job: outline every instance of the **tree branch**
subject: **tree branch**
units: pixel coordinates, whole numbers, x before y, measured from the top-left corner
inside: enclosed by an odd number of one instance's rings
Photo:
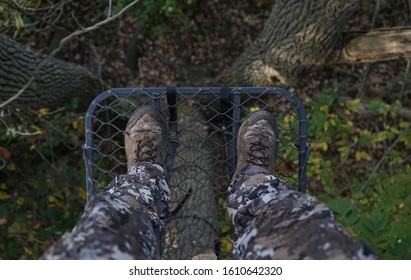
[[[397,59],[403,57],[411,57],[411,27],[396,27],[398,28],[381,29],[377,29],[354,38],[344,47],[342,54],[341,62],[350,63],[356,63],[373,62]]]
[[[66,44],[75,37],[79,36],[98,29],[103,26],[117,19],[129,9],[133,6],[139,2],[139,0],[135,0],[123,8],[121,11],[114,15],[106,18],[106,19],[86,28],[81,28],[75,31],[61,40],[57,48],[52,51],[49,55],[38,64],[33,74],[24,86],[14,95],[4,102],[0,104],[0,108],[2,108],[9,104],[21,96],[30,86],[35,80],[41,69],[63,48],[65,44]]]

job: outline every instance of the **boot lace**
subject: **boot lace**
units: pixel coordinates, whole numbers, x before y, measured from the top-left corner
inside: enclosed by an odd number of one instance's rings
[[[268,169],[268,163],[269,157],[268,153],[269,147],[265,145],[261,142],[257,141],[258,142],[250,143],[250,150],[249,157],[246,161],[251,165],[263,166]]]
[[[144,135],[142,139],[136,141],[138,154],[137,157],[139,161],[145,161],[154,163],[155,159],[154,153],[154,145],[153,141],[149,139],[148,135]]]

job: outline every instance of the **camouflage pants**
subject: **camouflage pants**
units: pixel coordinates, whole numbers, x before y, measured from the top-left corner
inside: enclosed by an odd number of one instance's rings
[[[44,253],[42,259],[159,259],[162,251],[162,243],[165,225],[163,219],[169,216],[170,208],[170,195],[164,169],[158,165],[152,164],[140,164],[132,167],[126,175],[117,176],[104,190],[97,192],[87,204],[83,215],[71,232],[65,234]]]
[[[334,220],[333,215],[327,207],[310,196],[289,189],[283,181],[267,173],[264,169],[253,167],[237,174],[229,187],[227,196],[228,210],[238,237],[233,250],[234,258],[241,259],[370,259],[377,257],[362,244],[356,241],[346,233],[340,224]],[[161,166],[150,164],[140,164],[131,168],[128,174],[119,176],[105,189],[95,194],[86,206],[84,214],[71,232],[65,234],[44,253],[42,259],[159,259],[162,251],[162,243],[164,239],[165,220],[170,214],[170,195],[165,173]]]
[[[227,194],[228,211],[234,226],[237,237],[233,251],[234,258],[239,259],[377,259],[376,255],[370,251],[366,245],[353,239],[334,218],[329,208],[311,196],[289,189],[288,185],[273,175],[269,175],[265,169],[258,167],[249,167],[236,174],[232,181]]]

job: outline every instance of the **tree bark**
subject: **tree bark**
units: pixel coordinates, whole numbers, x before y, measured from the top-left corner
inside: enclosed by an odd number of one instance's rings
[[[317,66],[326,64],[338,50],[342,49],[342,29],[347,21],[360,6],[360,0],[316,0],[312,1],[290,0],[277,0],[274,4],[270,15],[261,34],[245,52],[237,59],[233,65],[212,81],[212,85],[225,86],[258,86],[289,85],[293,83],[298,75]]]
[[[83,68],[79,66],[57,59],[53,59],[39,71],[34,83],[18,98],[6,106],[7,109],[20,108],[30,108],[37,109],[42,107],[55,108],[63,105],[73,98],[77,97],[80,98],[80,104],[87,104],[102,90],[102,86],[99,80]],[[39,55],[25,49],[4,36],[0,36],[0,103],[2,103],[17,93],[28,81],[35,71],[37,65],[44,59],[44,55]]]

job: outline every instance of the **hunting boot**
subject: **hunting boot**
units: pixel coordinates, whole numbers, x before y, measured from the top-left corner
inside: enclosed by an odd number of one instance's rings
[[[128,170],[137,163],[151,163],[160,165],[161,167],[165,169],[166,148],[168,139],[168,124],[162,113],[155,107],[144,105],[135,110],[130,117],[125,132],[125,150],[127,158],[127,164]]]
[[[245,169],[248,172],[259,172],[273,174],[274,170],[274,164],[277,157],[278,149],[278,131],[276,127],[276,122],[274,116],[270,113],[266,111],[257,111],[252,113],[243,121],[238,133],[237,140],[237,150],[238,158],[236,173],[237,174]]]

